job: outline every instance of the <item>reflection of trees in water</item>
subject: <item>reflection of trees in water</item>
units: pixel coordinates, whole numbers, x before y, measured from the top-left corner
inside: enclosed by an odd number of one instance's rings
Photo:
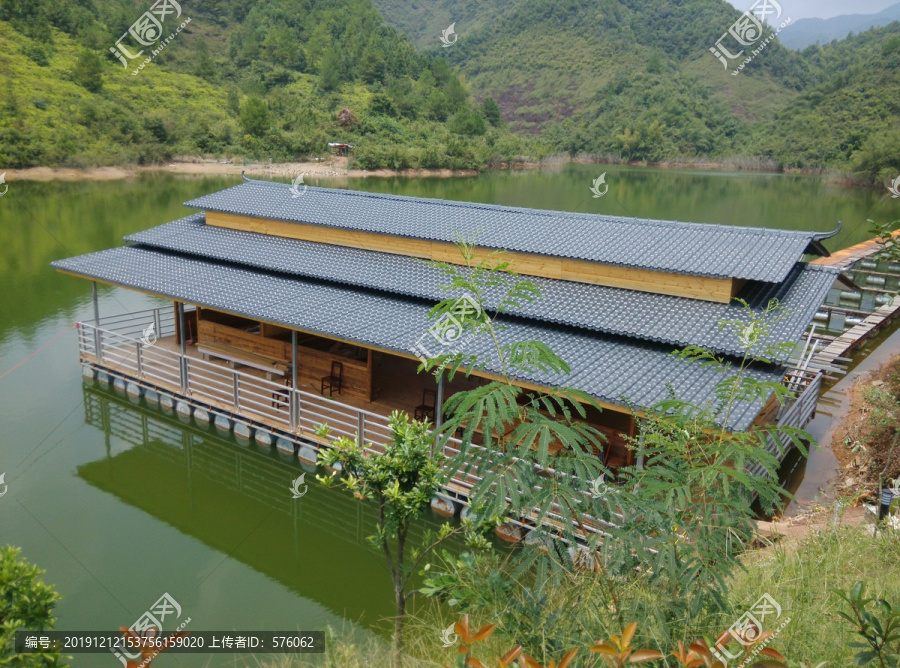
[[[422,179],[403,178],[371,179],[351,183],[350,188],[375,192],[597,214],[732,225],[823,231],[835,229],[838,220],[844,220],[844,228],[838,236],[825,241],[827,249],[834,251],[867,239],[865,219],[873,212],[887,211],[882,192],[841,186],[815,175],[774,174],[746,171],[739,172],[652,168],[621,165],[561,163],[547,168],[489,172],[472,178]],[[602,198],[592,199],[590,189],[593,179],[607,171],[608,194]],[[664,244],[664,240],[648,234],[651,241]]]
[[[106,453],[101,459],[78,467],[79,478],[259,571],[297,592],[348,618],[374,623],[392,614],[390,581],[375,549],[366,539],[375,529],[373,509],[343,493],[321,486],[307,473],[308,492],[299,499],[292,499],[291,482],[305,470],[296,462],[283,461],[274,451],[236,445],[233,439],[165,414],[160,410],[116,395],[114,391],[86,385],[83,390],[85,421],[104,432]],[[416,526],[412,539],[418,542],[426,525],[436,526],[440,520],[433,518]]]
[[[197,196],[230,186],[240,177],[188,178],[157,174],[139,178],[106,181],[48,182],[17,182],[15,192],[7,193],[0,208],[0,228],[4,231],[0,254],[0,282],[8,292],[19,297],[5,307],[0,339],[4,339],[6,327],[23,328],[27,333],[40,320],[57,313],[71,315],[79,299],[90,298],[90,285],[82,281],[76,281],[49,269],[50,262],[64,257],[93,252],[121,245],[126,235],[188,215],[182,203]]]

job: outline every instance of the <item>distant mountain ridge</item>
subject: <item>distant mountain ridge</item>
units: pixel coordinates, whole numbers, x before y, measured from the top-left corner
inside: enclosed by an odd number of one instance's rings
[[[410,37],[426,53],[445,57],[464,77],[476,99],[493,98],[511,128],[540,136],[556,152],[630,161],[662,162],[698,158],[793,168],[844,167],[871,181],[900,172],[900,81],[900,22],[863,31],[843,19],[845,31],[856,30],[856,36],[806,51],[794,51],[776,39],[756,50],[749,65],[738,73],[725,68],[709,50],[743,14],[725,0],[428,0],[371,0],[387,22]],[[458,39],[450,46],[441,46],[440,33],[453,23]],[[779,24],[791,15],[786,0],[781,15],[768,19]]]
[[[857,33],[866,31],[874,27],[886,26],[895,21],[900,21],[900,2],[875,14],[853,14],[834,17],[827,19],[811,18],[798,20],[778,34],[780,41],[786,46],[793,49],[802,49],[815,44],[826,44],[832,41],[845,39],[851,33]]]

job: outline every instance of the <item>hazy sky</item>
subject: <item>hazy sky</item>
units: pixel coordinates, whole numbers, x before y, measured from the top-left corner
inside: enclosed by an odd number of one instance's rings
[[[794,19],[818,17],[825,18],[848,14],[873,14],[895,4],[900,0],[777,0],[783,9],[783,15]],[[755,0],[729,0],[730,3],[740,10],[745,11],[755,4]]]

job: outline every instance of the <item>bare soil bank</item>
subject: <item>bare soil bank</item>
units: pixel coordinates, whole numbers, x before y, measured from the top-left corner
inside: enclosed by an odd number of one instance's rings
[[[860,497],[867,494],[873,499],[877,499],[880,493],[878,486],[880,474],[884,474],[886,480],[900,476],[900,452],[890,453],[898,422],[897,416],[900,406],[895,399],[900,382],[900,356],[896,356],[878,369],[857,381],[850,392],[850,408],[834,439],[833,450],[841,464],[842,472],[841,485],[848,495]],[[874,391],[881,391],[881,400],[866,395]]]
[[[192,157],[179,157],[168,163],[142,166],[132,165],[80,169],[60,167],[38,167],[23,169],[6,169],[7,181],[76,181],[80,180],[97,181],[130,178],[145,173],[159,172],[186,175],[238,175],[243,171],[249,176],[275,177],[293,179],[302,174],[312,177],[343,178],[388,177],[450,177],[475,176],[478,172],[473,170],[427,169],[409,169],[399,170],[385,169],[369,170],[348,168],[348,157],[333,157],[320,161],[308,162],[241,164],[240,158],[230,162]],[[505,163],[490,166],[499,169],[511,168],[528,169],[558,165],[568,162],[583,164],[611,164],[669,169],[692,169],[704,171],[751,171],[763,173],[824,174],[837,183],[849,185],[861,185],[848,176],[820,170],[785,170],[767,162],[747,161],[704,161],[630,162],[601,158],[580,158],[557,157],[542,161]]]
[[[245,172],[248,177],[273,177],[293,179],[298,176],[347,178],[404,176],[423,177],[447,177],[470,176],[477,174],[475,170],[423,169],[391,170],[387,169],[371,170],[349,169],[347,157],[338,157],[327,160],[312,162],[261,164],[242,164],[238,161],[232,162],[181,159],[165,164],[142,166],[103,167],[83,169],[41,167],[7,170],[6,180],[10,182],[22,180],[37,181],[74,181],[81,180],[98,181],[130,178],[146,173],[162,172],[184,175],[238,175]]]

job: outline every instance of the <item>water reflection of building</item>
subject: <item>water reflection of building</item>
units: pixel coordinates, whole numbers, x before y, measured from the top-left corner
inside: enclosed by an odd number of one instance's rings
[[[104,433],[105,457],[78,467],[77,472],[83,480],[245,564],[347,619],[373,624],[392,614],[390,580],[379,568],[380,555],[365,538],[374,532],[373,510],[341,490],[329,489],[317,483],[313,474],[306,473],[307,492],[300,499],[292,499],[291,484],[304,470],[295,462],[286,462],[273,452],[239,445],[215,431],[179,420],[156,409],[92,385],[84,385],[85,421]],[[427,526],[440,522],[430,518],[414,527],[415,540]]]

